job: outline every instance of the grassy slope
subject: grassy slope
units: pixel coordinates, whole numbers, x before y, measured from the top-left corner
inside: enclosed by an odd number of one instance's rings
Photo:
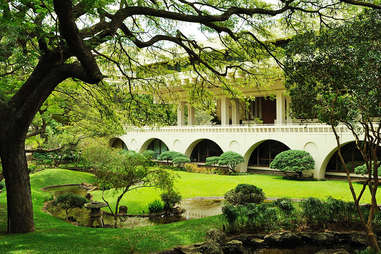
[[[172,247],[176,245],[188,244],[202,241],[207,230],[212,227],[220,227],[219,217],[213,217],[151,227],[142,227],[134,229],[97,229],[73,226],[42,212],[42,204],[50,195],[42,191],[41,188],[50,185],[89,182],[93,182],[94,178],[90,174],[57,169],[50,169],[32,175],[31,180],[35,215],[36,227],[36,232],[27,234],[0,235],[0,253],[129,253],[133,251],[147,253]],[[176,186],[184,198],[199,196],[222,196],[228,190],[234,187],[239,183],[251,183],[263,188],[268,197],[305,197],[312,196],[322,198],[328,197],[329,195],[346,200],[351,200],[346,181],[287,181],[275,176],[256,175],[240,176],[224,176],[197,174],[178,172],[180,178]],[[138,190],[139,195],[131,191],[123,202],[129,206],[131,212],[140,212],[145,209],[145,204],[159,197],[159,190]],[[5,195],[0,194],[0,232],[5,230],[5,215],[4,211]],[[106,194],[111,195],[112,191]]]

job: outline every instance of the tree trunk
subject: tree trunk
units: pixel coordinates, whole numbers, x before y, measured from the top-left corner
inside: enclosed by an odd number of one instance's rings
[[[7,205],[8,223],[7,232],[12,233],[22,233],[34,231],[33,211],[29,173],[24,148],[24,140],[17,140],[10,138],[5,138],[0,140],[0,153],[3,169],[3,173],[5,178],[7,198]],[[11,138],[13,135],[9,135]]]

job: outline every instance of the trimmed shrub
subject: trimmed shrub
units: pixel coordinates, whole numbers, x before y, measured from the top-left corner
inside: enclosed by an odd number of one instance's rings
[[[225,201],[233,205],[244,205],[250,203],[256,203],[258,204],[264,201],[265,197],[264,192],[259,188],[253,185],[247,184],[240,184],[236,186],[236,188],[229,191],[225,194]]]
[[[243,156],[235,152],[231,151],[226,151],[228,152],[224,152],[221,156],[220,155],[218,161],[218,165],[223,166],[227,166],[231,171],[235,172],[235,169],[237,165],[244,162],[244,160]]]
[[[305,170],[310,170],[314,169],[315,162],[314,161],[312,157],[308,152],[300,150],[288,150],[282,152],[278,154],[270,164],[270,168],[277,169],[284,171],[300,173],[300,174]]]
[[[58,206],[65,210],[66,215],[66,219],[67,219],[69,214],[69,210],[75,208],[82,208],[88,201],[87,199],[81,196],[77,195],[73,193],[65,193],[57,197],[53,204],[56,206]]]
[[[281,210],[280,211],[287,215],[288,215],[292,214],[295,210],[295,207],[293,205],[291,200],[287,198],[280,198],[282,199],[278,199],[272,203]]]
[[[355,206],[353,202],[347,202],[329,197],[328,198],[324,203],[325,209],[327,214],[328,222],[333,223],[350,226],[352,223],[352,217],[357,216]]]
[[[164,203],[164,211],[167,212],[171,211],[176,205],[177,204],[180,202],[182,197],[181,196],[178,192],[174,191],[168,191],[170,192],[163,193],[161,194],[161,198]]]
[[[179,152],[173,151],[164,151],[166,152],[162,152],[158,157],[158,160],[164,160],[168,162],[168,161],[172,161],[175,157],[179,156],[183,156],[187,157],[185,155]]]
[[[142,155],[148,160],[156,159],[156,153],[154,151],[150,150],[144,150],[146,151],[142,152]]]
[[[172,163],[175,165],[182,167],[183,167],[184,163],[186,163],[190,162],[190,159],[188,157],[181,155],[179,155],[177,156],[172,159]]]
[[[316,198],[309,198],[301,202],[302,213],[301,215],[306,219],[306,223],[309,225],[314,226],[325,226],[328,219],[326,208],[323,202],[320,200]]]
[[[354,170],[354,172],[355,174],[366,175],[368,174],[368,172],[366,164],[361,164],[363,165],[357,166]],[[377,170],[378,176],[381,176],[381,166],[380,164]],[[371,170],[373,175],[373,168]]]
[[[163,203],[159,200],[154,200],[154,201],[148,204],[148,209],[150,214],[156,213],[160,213],[164,211],[164,207]]]
[[[207,157],[206,160],[205,165],[211,166],[218,165],[218,162],[220,158],[219,156],[210,156],[212,157]]]

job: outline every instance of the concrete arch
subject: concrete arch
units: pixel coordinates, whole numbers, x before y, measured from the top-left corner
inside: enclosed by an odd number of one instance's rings
[[[249,163],[250,158],[253,152],[262,144],[268,141],[275,141],[280,143],[285,146],[289,149],[291,149],[290,146],[289,146],[284,142],[280,140],[274,139],[264,139],[266,140],[262,140],[252,145],[246,152],[243,157],[244,157],[244,163],[243,167],[247,168]]]
[[[121,149],[128,150],[128,148],[127,144],[123,139],[118,137],[114,137],[109,140],[109,146],[113,148],[117,148]]]
[[[201,138],[194,141],[190,144],[187,147],[185,151],[185,155],[190,158],[191,158],[192,153],[193,151],[199,143],[205,140],[210,141],[217,145],[222,152],[224,152],[224,150],[222,148],[223,146],[217,142],[211,139],[207,138]]]
[[[145,141],[144,142],[141,146],[139,150],[140,153],[143,152],[148,149],[149,145],[156,140],[160,141],[163,145],[164,144],[168,151],[169,149],[169,148],[167,144],[161,139],[157,138],[150,138]]]
[[[320,168],[320,173],[321,177],[324,177],[326,173],[327,167],[330,161],[335,154],[338,150],[338,148],[339,147],[335,146],[334,147],[330,149],[330,151],[322,158],[324,158]],[[354,140],[350,140],[340,145],[341,148],[351,143],[353,143],[356,141]]]

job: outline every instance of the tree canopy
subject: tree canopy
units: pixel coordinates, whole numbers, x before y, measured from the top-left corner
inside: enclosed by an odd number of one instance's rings
[[[346,4],[381,8],[377,3],[353,0],[316,0],[300,1],[292,0],[280,1],[276,4],[270,4],[263,1],[248,1],[244,0],[228,1],[203,0],[196,2],[184,0],[154,0],[150,1],[132,0],[113,1],[109,0],[51,0],[47,1],[27,0],[9,0],[0,2],[0,87],[0,155],[7,187],[7,198],[9,222],[8,232],[28,232],[34,230],[33,215],[29,179],[25,154],[25,139],[29,128],[35,116],[48,97],[59,84],[68,79],[76,80],[99,87],[102,82],[123,78],[123,87],[133,96],[134,89],[144,92],[157,90],[160,84],[170,83],[160,67],[157,71],[149,64],[153,62],[167,62],[176,67],[176,61],[181,61],[190,66],[199,78],[198,87],[193,87],[194,95],[206,94],[205,86],[217,84],[233,94],[235,90],[223,82],[229,71],[245,71],[254,79],[258,77],[255,66],[269,56],[276,56],[275,46],[280,43],[263,42],[271,33],[271,27],[277,19],[292,28],[296,29],[318,23],[326,25],[348,17],[356,12]],[[201,30],[213,34],[217,40],[205,45],[197,41],[181,29],[181,25],[198,24]],[[212,82],[213,77],[222,82]],[[194,96],[194,98],[205,98],[205,96]],[[162,95],[157,93],[158,99]]]
[[[319,34],[311,32],[294,37],[292,42],[288,45],[286,66],[287,74],[287,80],[286,85],[290,91],[294,116],[301,118],[318,118],[321,122],[331,125],[334,134],[337,142],[338,154],[342,165],[346,172],[349,185],[359,216],[367,232],[370,246],[379,253],[380,249],[374,234],[372,222],[377,206],[376,194],[379,182],[378,175],[378,168],[380,164],[377,152],[381,143],[381,122],[380,118],[381,110],[381,17],[380,11],[365,11],[354,20],[331,28],[321,30]],[[365,164],[367,179],[363,184],[362,190],[358,193],[354,191],[349,169],[341,152],[341,134],[337,128],[338,125],[345,126],[353,135],[356,146],[361,154]],[[361,211],[359,203],[366,188],[371,192],[372,201],[368,218]]]

